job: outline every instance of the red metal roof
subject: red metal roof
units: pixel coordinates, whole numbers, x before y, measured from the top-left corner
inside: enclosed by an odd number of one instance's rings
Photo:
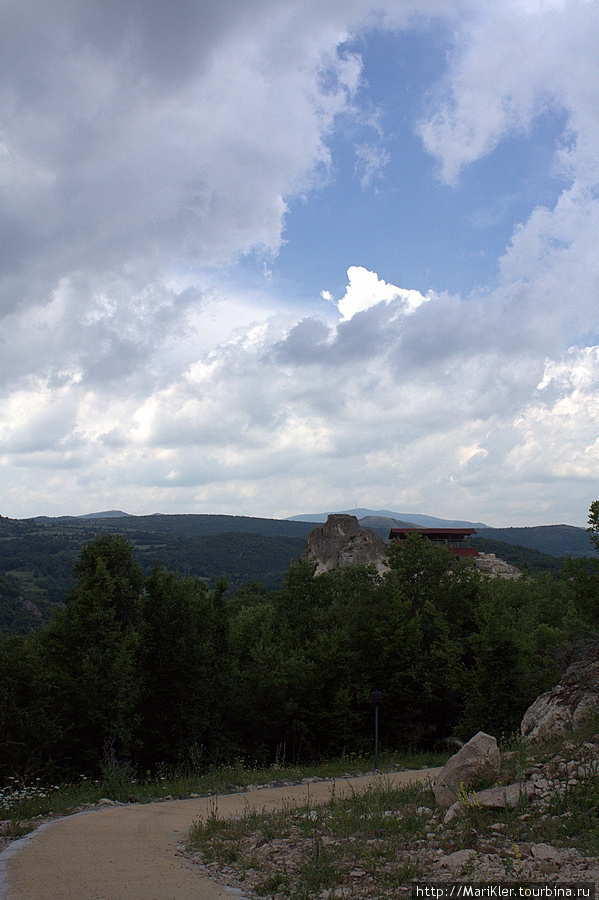
[[[426,536],[433,534],[438,534],[442,536],[457,535],[463,538],[469,535],[476,534],[476,530],[473,528],[423,528],[415,526],[414,527],[398,528],[391,528],[389,537],[416,532]]]
[[[389,538],[402,540],[412,533],[418,533],[435,543],[442,543],[446,545],[453,555],[459,557],[478,556],[478,552],[475,548],[469,547],[466,543],[467,537],[476,533],[475,528],[431,528],[408,527],[404,528],[391,528]]]

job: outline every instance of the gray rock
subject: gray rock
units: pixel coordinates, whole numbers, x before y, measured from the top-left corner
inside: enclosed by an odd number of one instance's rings
[[[478,556],[474,558],[474,563],[477,569],[482,573],[492,578],[500,577],[509,580],[516,580],[522,578],[522,572],[516,567],[499,558],[494,553],[484,553],[479,551]]]
[[[549,844],[545,843],[532,844],[531,851],[532,855],[535,860],[550,860],[558,862],[561,862],[562,858],[561,853]]]
[[[499,809],[516,807],[524,798],[528,799],[535,791],[530,784],[522,785],[518,783],[508,785],[497,785],[481,791],[468,794],[466,804],[472,806]],[[443,820],[444,824],[451,822],[459,812],[462,807],[462,802],[458,799],[448,810]]]
[[[525,713],[521,725],[521,731],[524,736],[537,741],[569,733],[582,728],[591,717],[599,715],[599,644],[592,642],[580,648],[579,658],[568,667],[557,687],[539,696]]]
[[[375,532],[370,530],[361,530],[358,520],[355,516],[344,514],[331,514],[324,525],[318,526],[311,531],[307,538],[307,545],[301,556],[301,560],[315,560],[317,564],[315,576],[336,568],[351,565],[374,565],[380,574],[388,570],[385,541]]]
[[[437,803],[442,806],[450,806],[456,801],[463,786],[467,790],[478,781],[494,782],[499,778],[501,763],[500,754],[495,737],[479,732],[462,747],[446,764],[433,784],[433,789]]]
[[[476,854],[473,850],[467,849],[453,852],[442,859],[440,863],[442,867],[450,869],[451,872],[458,873],[467,865]]]

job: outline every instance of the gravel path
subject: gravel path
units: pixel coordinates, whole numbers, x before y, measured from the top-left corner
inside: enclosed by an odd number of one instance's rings
[[[21,842],[16,842],[0,855],[0,897],[4,900],[225,900],[239,895],[200,875],[195,867],[182,856],[181,849],[193,821],[210,814],[215,801],[214,797],[107,808],[81,813],[48,823]],[[337,795],[364,788],[380,775],[326,781],[218,796],[218,814],[223,817],[242,813],[250,805],[260,810],[278,808],[284,800],[324,802],[329,798],[333,782]],[[435,775],[440,769],[424,769],[384,775],[396,784],[427,780]],[[7,872],[2,880],[3,863]]]

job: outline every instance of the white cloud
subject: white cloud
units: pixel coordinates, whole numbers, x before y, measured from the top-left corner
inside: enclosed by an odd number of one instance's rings
[[[421,122],[420,131],[426,148],[440,160],[442,177],[450,183],[455,182],[462,167],[491,152],[502,138],[511,133],[526,131],[535,117],[553,107],[561,107],[567,112],[571,130],[570,149],[564,153],[564,160],[578,171],[589,168],[592,180],[596,179],[598,161],[588,147],[597,145],[599,98],[592,86],[596,81],[596,68],[593,48],[599,38],[599,18],[595,4],[586,0],[552,1],[524,4],[519,0],[508,0],[503,3],[480,4],[476,2],[466,4],[444,86],[431,115]]]
[[[596,83],[597,5],[579,0],[487,3],[277,2],[214,4],[207,1],[177,6],[122,3],[110,17],[95,3],[45,3],[37,18],[16,1],[2,4],[0,39],[7,64],[0,90],[0,254],[1,352],[0,429],[3,514],[64,513],[119,506],[133,512],[197,511],[276,515],[362,503],[512,524],[564,520],[582,523],[596,487],[599,438],[597,321],[599,204],[596,191],[599,135]],[[359,55],[344,53],[343,40],[371,26],[400,28],[418,11],[450,17],[455,39],[446,75],[419,130],[447,183],[549,108],[561,108],[568,123],[555,161],[570,181],[553,209],[540,206],[516,230],[498,265],[498,283],[466,299],[397,286],[365,266],[351,265],[343,298],[323,290],[322,314],[309,315],[273,293],[236,287],[227,265],[250,249],[262,248],[271,268],[282,243],[288,199],[334,180],[328,144],[340,117],[353,114],[364,75]],[[364,183],[372,185],[389,160],[378,144],[357,147]]]
[[[363,189],[370,187],[376,179],[381,178],[385,167],[390,163],[390,154],[382,147],[372,144],[361,144],[356,147],[356,169],[360,176],[360,182]]]
[[[393,300],[399,301],[403,310],[407,313],[412,312],[433,295],[423,296],[418,290],[409,290],[392,285],[378,278],[377,274],[359,266],[353,266],[348,269],[348,283],[344,297],[337,302],[337,306],[345,322],[350,319],[357,313],[366,310],[375,305]],[[331,299],[330,293],[326,291],[321,295],[327,299]]]

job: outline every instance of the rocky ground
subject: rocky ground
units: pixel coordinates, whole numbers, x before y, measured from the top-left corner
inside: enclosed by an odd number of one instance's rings
[[[478,802],[476,794],[464,794],[457,810],[436,806],[432,789],[418,791],[401,809],[384,810],[382,816],[412,822],[409,828],[398,829],[392,838],[374,835],[357,821],[354,834],[340,833],[335,818],[324,809],[290,811],[285,821],[279,818],[273,828],[267,819],[237,832],[215,832],[216,848],[208,842],[201,850],[189,851],[189,858],[206,874],[240,890],[248,898],[268,896],[280,900],[292,897],[337,898],[368,900],[399,896],[414,881],[453,882],[583,882],[599,885],[599,858],[587,855],[597,846],[599,806],[599,734],[584,742],[564,742],[558,752],[550,753],[519,770],[520,798],[513,809],[489,809]],[[505,754],[500,786],[512,783],[518,764],[517,754]]]

